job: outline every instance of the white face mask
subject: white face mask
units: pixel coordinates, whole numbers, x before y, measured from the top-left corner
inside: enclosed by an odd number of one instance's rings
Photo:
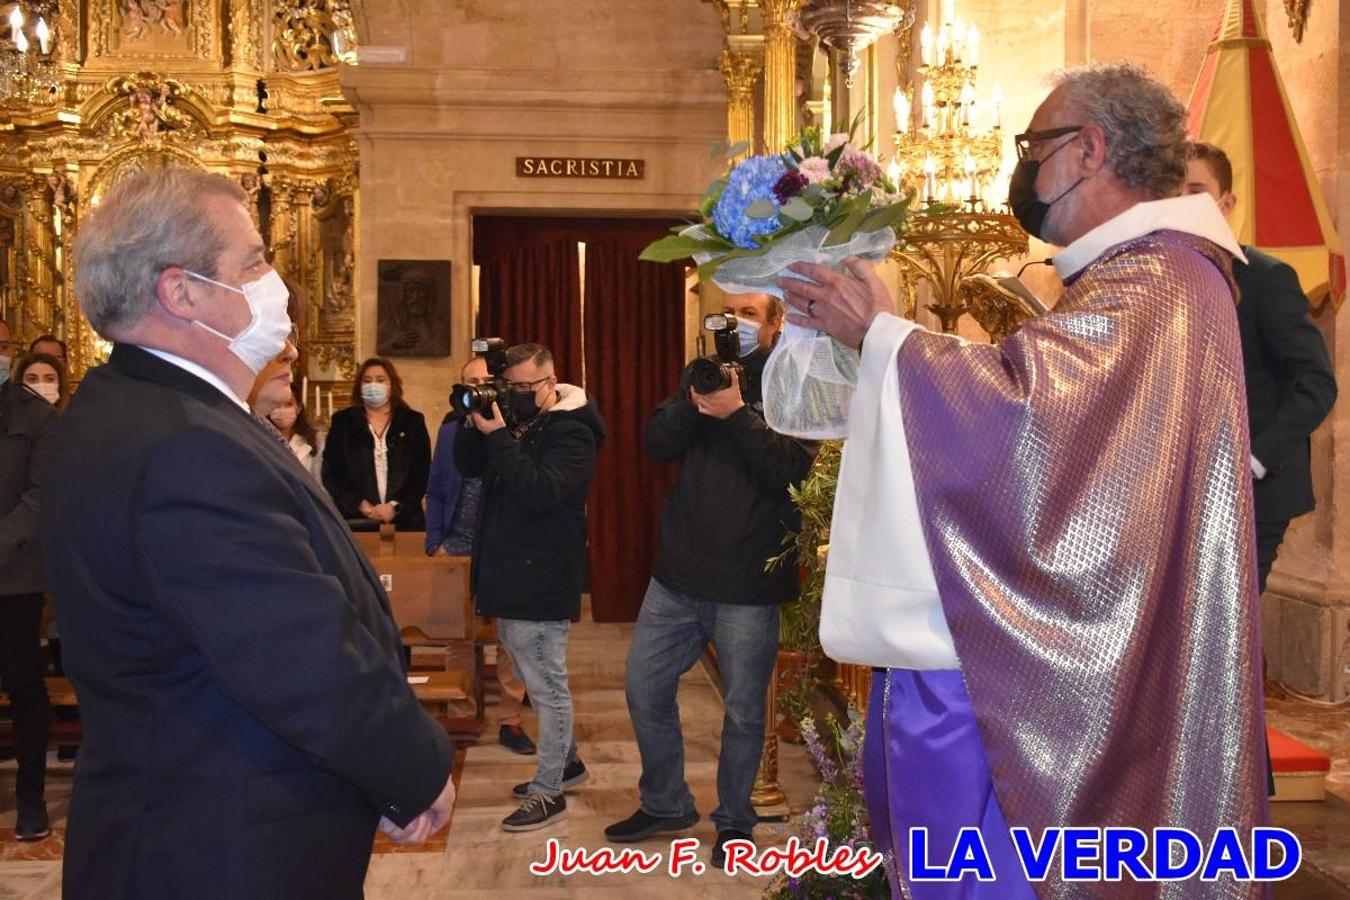
[[[34,384],[27,384],[26,386],[42,397],[48,402],[53,405],[57,404],[59,400],[59,385],[52,383],[38,383]]]
[[[389,399],[389,389],[387,385],[376,382],[362,384],[361,393],[363,404],[368,407],[382,407]]]
[[[236,288],[184,269],[189,276],[244,296],[251,314],[251,321],[238,335],[231,337],[197,320],[192,323],[228,342],[230,351],[246,365],[255,375],[282,351],[292,327],[287,311],[289,292],[280,275],[273,269],[261,278]]]
[[[739,342],[739,357],[745,357],[759,348],[758,337],[760,327],[759,323],[746,319],[737,319],[737,330]]]
[[[282,407],[273,411],[270,416],[271,421],[280,429],[289,429],[293,427],[298,417],[298,410],[294,407]]]

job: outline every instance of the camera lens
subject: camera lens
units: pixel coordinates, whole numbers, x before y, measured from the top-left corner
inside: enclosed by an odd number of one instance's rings
[[[730,372],[728,368],[714,359],[704,358],[695,359],[690,365],[688,372],[688,384],[696,393],[707,394],[730,387],[732,382]]]

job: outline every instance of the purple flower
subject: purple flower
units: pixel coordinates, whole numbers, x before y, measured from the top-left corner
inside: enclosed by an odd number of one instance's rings
[[[846,150],[841,159],[840,165],[851,171],[860,185],[865,188],[869,186],[883,175],[882,170],[875,160],[868,154],[857,151],[850,151]]]
[[[785,203],[791,198],[799,195],[809,182],[806,176],[797,171],[789,170],[775,183],[773,190],[775,197],[780,205]]]

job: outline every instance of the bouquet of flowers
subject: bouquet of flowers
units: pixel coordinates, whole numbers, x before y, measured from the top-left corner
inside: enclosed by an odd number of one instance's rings
[[[904,221],[910,198],[901,194],[872,155],[854,146],[851,131],[825,136],[819,126],[808,127],[782,154],[749,157],[732,166],[729,172],[711,183],[698,210],[699,223],[674,229],[675,233],[646,247],[639,258],[662,263],[692,256],[699,264],[700,275],[733,292],[759,291],[779,295],[776,280],[791,262],[808,261],[839,265],[847,255],[884,259]],[[732,157],[746,149],[744,144],[722,149]]]
[[[700,278],[709,278],[728,293],[760,292],[781,297],[780,277],[801,277],[787,268],[795,262],[810,262],[838,269],[851,255],[878,262],[886,257],[904,227],[911,196],[902,195],[871,154],[853,146],[856,118],[849,132],[825,136],[819,127],[808,127],[783,154],[745,158],[710,185],[698,212],[699,222],[674,229],[675,233],[646,246],[639,258],[663,263],[692,256],[699,265]],[[814,439],[846,437],[847,419],[859,362],[857,352],[814,330],[788,323],[766,366],[762,382],[766,423],[780,433]],[[744,146],[725,149],[733,158]]]
[[[840,846],[875,849],[869,840],[867,814],[862,792],[862,744],[865,728],[862,716],[850,709],[848,729],[842,730],[831,715],[825,720],[830,733],[823,740],[811,718],[802,719],[801,730],[814,764],[823,779],[812,808],[795,822],[797,835],[804,846],[812,846],[822,837],[828,840],[830,849]],[[812,871],[800,877],[779,876],[770,886],[765,896],[774,900],[827,900],[885,900],[892,895],[884,867],[878,867],[860,880],[849,875],[823,874]]]

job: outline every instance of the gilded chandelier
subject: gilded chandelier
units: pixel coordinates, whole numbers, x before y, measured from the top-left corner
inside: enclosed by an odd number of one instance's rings
[[[29,0],[0,5],[4,13],[4,24],[0,32],[0,103],[35,103],[50,95],[60,82],[59,63],[55,30],[58,13],[56,0]]]
[[[981,35],[974,24],[966,25],[956,17],[954,0],[942,0],[940,25],[936,31],[926,23],[920,35],[921,66],[917,73],[918,103],[904,86],[897,87],[893,101],[897,126],[895,156],[888,171],[893,180],[914,193],[928,207],[927,215],[917,216],[892,253],[911,288],[917,280],[930,282],[935,300],[927,307],[939,317],[944,331],[953,332],[961,315],[971,311],[969,277],[983,271],[993,260],[1026,254],[1027,235],[1005,208],[1011,164],[1005,157],[1001,118],[1001,94],[996,87],[989,103],[980,103],[976,90]]]

